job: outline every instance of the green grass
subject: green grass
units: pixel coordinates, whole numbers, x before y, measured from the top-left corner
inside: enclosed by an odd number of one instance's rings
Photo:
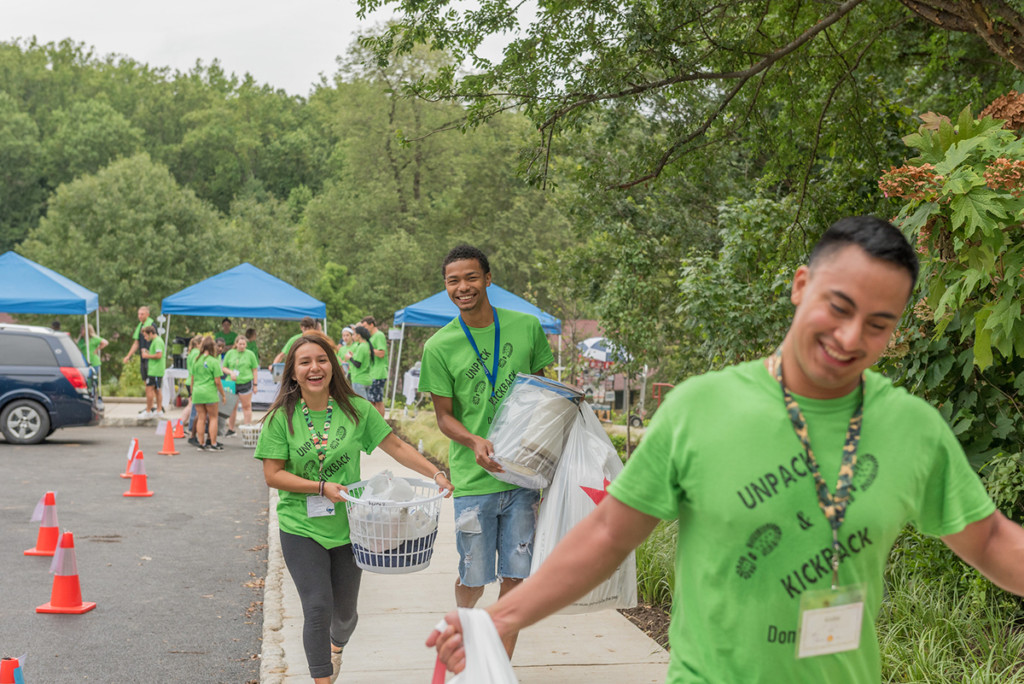
[[[671,607],[675,576],[674,574],[676,541],[678,530],[678,521],[661,521],[652,533],[636,550],[638,597],[640,602],[664,607],[666,611]]]
[[[421,450],[443,466],[448,468],[448,452],[450,440],[442,434],[438,428],[433,410],[426,410],[421,408],[412,415],[405,415],[396,408],[394,421],[402,435],[416,448],[420,440],[424,443]]]

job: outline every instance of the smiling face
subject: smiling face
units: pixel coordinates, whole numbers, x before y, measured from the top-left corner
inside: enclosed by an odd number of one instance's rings
[[[329,396],[329,388],[332,375],[332,369],[328,353],[320,345],[310,342],[305,342],[295,350],[294,378],[300,389],[304,399],[310,404],[314,398]]]
[[[823,257],[811,268],[801,265],[794,277],[791,299],[797,308],[783,347],[783,371],[787,388],[796,394],[812,398],[828,399],[844,396],[858,387],[860,374],[878,360],[898,322],[912,291],[912,277],[903,267],[871,256],[857,245],[849,245]]]
[[[234,346],[237,351],[241,353],[245,351],[247,347],[247,340],[244,336],[240,336],[236,338]]]
[[[486,289],[491,284],[491,273],[484,273],[480,262],[474,258],[450,262],[445,269],[445,286],[449,296],[462,313],[472,313],[487,309],[489,305]]]

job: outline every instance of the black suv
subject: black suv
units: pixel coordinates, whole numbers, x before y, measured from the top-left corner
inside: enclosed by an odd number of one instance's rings
[[[57,332],[45,327],[5,324],[0,324],[0,430],[8,442],[18,444],[34,444],[42,441],[57,428],[98,424],[104,413],[94,372],[86,363],[79,349],[66,332]]]

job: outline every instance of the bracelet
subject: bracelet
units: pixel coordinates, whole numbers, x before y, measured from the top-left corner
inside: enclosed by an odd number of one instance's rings
[[[318,495],[323,497],[324,484],[326,483],[322,480],[320,480],[319,483],[319,491]]]
[[[439,470],[433,475],[432,479],[436,484],[436,479],[437,475],[444,475],[444,471]]]

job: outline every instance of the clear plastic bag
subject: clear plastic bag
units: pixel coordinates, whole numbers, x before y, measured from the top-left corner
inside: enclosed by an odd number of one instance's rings
[[[583,402],[568,437],[560,460],[549,488],[545,490],[539,510],[531,569],[531,574],[537,570],[559,541],[579,522],[593,511],[606,494],[607,486],[624,469],[619,456],[599,421],[588,404]],[[606,609],[630,608],[637,606],[637,592],[635,552],[631,552],[627,558],[606,581],[561,611],[563,613],[583,613]]]
[[[543,489],[549,485],[557,467],[583,395],[576,389],[541,376],[519,374],[497,411],[488,433],[488,438],[494,446],[493,459],[501,465],[505,472],[492,474],[496,479],[530,489]]]
[[[449,680],[448,684],[519,684],[503,645],[488,613],[481,609],[458,608],[466,654],[466,666],[463,672]],[[435,669],[432,684],[444,684],[445,669],[439,664]],[[447,623],[443,620],[437,627],[440,632],[447,628]]]

